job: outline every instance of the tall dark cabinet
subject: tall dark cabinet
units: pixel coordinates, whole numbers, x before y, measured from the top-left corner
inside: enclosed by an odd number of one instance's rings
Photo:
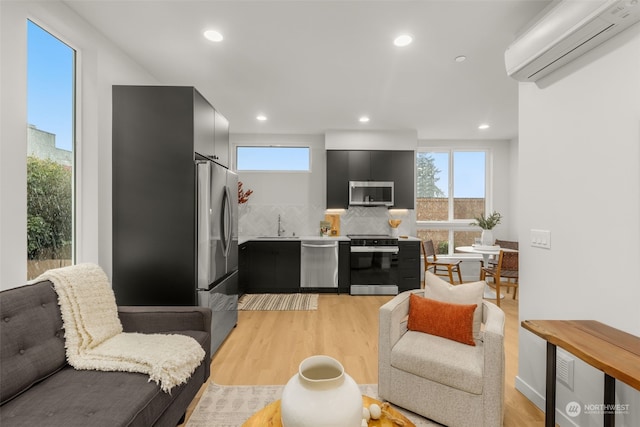
[[[224,146],[216,146],[216,122],[228,126],[226,120],[216,119],[216,111],[196,89],[189,87],[113,86],[112,198],[113,202],[113,285],[117,303],[121,305],[197,305],[196,236],[196,168],[194,160],[197,152],[211,158],[218,156],[228,160],[228,135]]]

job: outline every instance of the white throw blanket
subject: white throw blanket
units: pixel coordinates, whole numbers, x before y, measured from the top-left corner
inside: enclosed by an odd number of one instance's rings
[[[119,318],[114,294],[106,275],[99,266],[87,263],[46,271],[34,281],[51,280],[58,295],[65,334],[67,359],[69,364],[78,370],[94,370],[136,372],[148,374],[152,380],[159,384],[163,391],[168,392],[175,386],[185,383],[204,358],[205,352],[195,339],[187,336],[176,334],[167,335],[157,334],[124,333]]]

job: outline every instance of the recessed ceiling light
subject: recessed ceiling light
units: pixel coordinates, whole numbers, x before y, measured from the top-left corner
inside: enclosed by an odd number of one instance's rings
[[[490,125],[488,124],[480,124],[478,127],[479,130],[485,130],[490,128]]]
[[[371,119],[367,116],[362,116],[359,118],[359,122],[364,123],[371,121],[369,120]]]
[[[459,63],[462,62],[463,62],[467,59],[466,56],[462,55],[455,57],[455,61]]]
[[[413,39],[411,35],[405,34],[404,34],[399,36],[394,39],[394,45],[399,47],[403,47],[408,45],[412,43]]]
[[[256,117],[256,119],[259,121],[266,121],[267,119],[268,118],[264,115],[261,114]]]
[[[211,41],[215,42],[219,42],[223,40],[223,38],[222,34],[217,31],[213,30],[208,30],[204,32],[204,37]]]

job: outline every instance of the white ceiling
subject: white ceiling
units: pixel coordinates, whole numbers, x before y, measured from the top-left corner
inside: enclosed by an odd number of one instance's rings
[[[517,136],[517,82],[506,76],[503,58],[504,51],[520,30],[547,4],[547,0],[442,1],[364,0],[357,1],[303,0],[156,1],[68,0],[67,4],[164,84],[194,86],[230,120],[232,133],[290,133],[321,134],[328,130],[416,129],[419,139],[510,139]],[[411,33],[415,41],[407,47],[396,48],[392,38],[403,32]],[[224,41],[215,44],[202,37],[206,29],[216,29],[224,35]],[[255,118],[260,112],[268,117],[267,122],[258,122]],[[370,123],[357,122],[361,114],[370,116]],[[492,126],[482,132],[476,128],[485,121]],[[453,58],[464,54],[468,60],[458,64]]]

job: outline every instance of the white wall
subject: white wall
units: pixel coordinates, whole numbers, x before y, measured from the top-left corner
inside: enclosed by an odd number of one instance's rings
[[[640,23],[560,70],[538,85],[531,83],[520,83],[519,163],[520,319],[594,319],[635,335],[640,335],[640,76]],[[575,369],[574,392],[558,384],[557,421],[562,425],[601,426],[602,414],[582,414],[574,419],[565,415],[565,406],[572,400],[582,405],[602,403],[603,389],[603,374],[577,359]],[[545,341],[520,328],[519,341],[519,370],[516,386],[540,407],[544,407],[545,373]],[[616,416],[616,426],[640,426],[640,392],[618,382],[616,387],[617,403],[630,405],[630,414]],[[551,231],[551,249],[533,248],[523,243],[528,241],[530,229],[546,229]]]
[[[311,148],[311,172],[239,172],[239,180],[243,182],[243,188],[253,190],[248,203],[240,206],[239,236],[276,235],[278,215],[280,215],[286,236],[295,232],[298,236],[319,234],[319,222],[324,219],[324,211],[326,207],[326,155],[323,135],[267,134],[230,134],[232,166],[235,170],[235,155],[237,145],[254,146],[307,146]]]
[[[116,84],[158,84],[157,80],[126,56],[61,2],[0,1],[0,70],[0,91],[1,95],[0,128],[0,290],[22,285],[26,278],[26,149],[27,110],[26,99],[26,70],[27,18],[32,20],[78,51],[77,136],[76,155],[77,161],[76,206],[76,262],[98,262],[110,275],[111,267],[111,85]]]
[[[332,150],[415,150],[417,141],[417,130],[390,130],[386,131],[382,130],[368,131],[346,131],[326,131],[326,149]]]

